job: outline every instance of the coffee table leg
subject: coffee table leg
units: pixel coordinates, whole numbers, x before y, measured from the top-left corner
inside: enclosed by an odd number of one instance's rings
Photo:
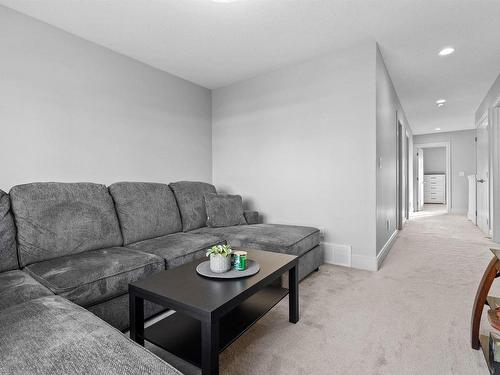
[[[131,292],[129,290],[129,308],[130,330],[130,338],[134,341],[143,346],[144,346],[144,300],[141,298],[136,296]]]
[[[289,321],[292,323],[297,323],[299,320],[299,305],[298,282],[298,264],[289,270]]]
[[[207,321],[202,321],[201,324],[202,346],[202,375],[219,375],[219,319],[210,319]]]

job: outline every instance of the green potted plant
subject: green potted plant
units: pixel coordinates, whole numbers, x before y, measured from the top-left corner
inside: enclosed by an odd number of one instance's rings
[[[212,272],[217,273],[223,273],[229,271],[231,268],[231,256],[232,250],[229,245],[217,245],[212,247],[207,251],[206,256],[210,258],[210,268]]]

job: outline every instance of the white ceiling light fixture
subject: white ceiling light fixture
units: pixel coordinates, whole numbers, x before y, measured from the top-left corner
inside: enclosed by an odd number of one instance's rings
[[[436,131],[440,131],[442,129],[438,127],[439,128],[435,128]]]
[[[436,105],[441,108],[442,107],[445,105],[446,101],[445,99],[440,99],[436,101]]]
[[[441,49],[439,53],[440,56],[447,56],[455,52],[455,49],[452,47],[446,47],[442,49]]]

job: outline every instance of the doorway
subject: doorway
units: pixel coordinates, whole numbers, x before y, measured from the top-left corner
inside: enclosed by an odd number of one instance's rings
[[[451,194],[450,153],[449,142],[438,142],[440,143],[414,144],[416,164],[415,179],[416,203],[414,211],[419,213],[419,216],[426,214],[432,215],[449,213],[451,209],[452,198]]]

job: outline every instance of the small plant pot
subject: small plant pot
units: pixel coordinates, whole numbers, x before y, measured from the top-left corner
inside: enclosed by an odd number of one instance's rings
[[[211,254],[210,257],[210,268],[212,272],[217,273],[223,273],[229,271],[231,268],[231,256],[226,256],[219,254]]]

